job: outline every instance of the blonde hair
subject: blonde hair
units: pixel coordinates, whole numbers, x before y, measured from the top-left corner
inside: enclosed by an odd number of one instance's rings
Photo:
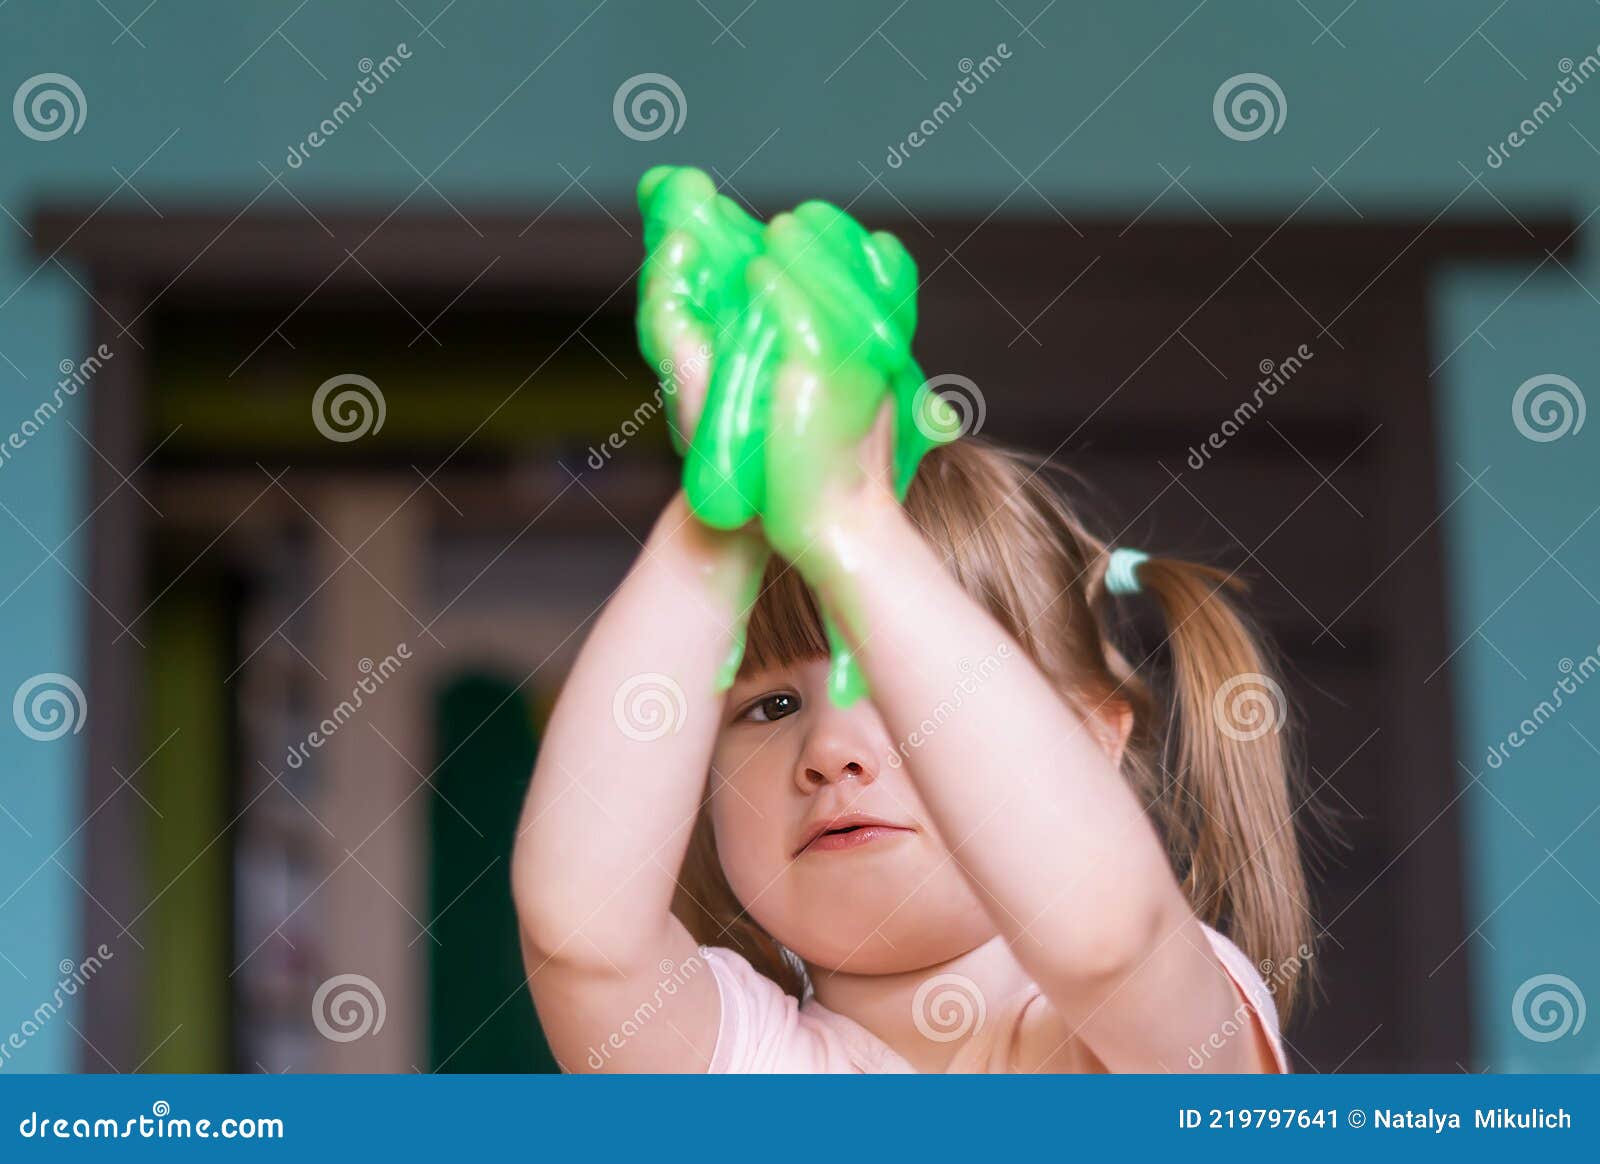
[[[1219,569],[1155,554],[1138,566],[1139,589],[1153,599],[1167,623],[1165,666],[1134,664],[1117,644],[1130,641],[1124,600],[1108,596],[1103,582],[1111,546],[1092,534],[1056,488],[1022,455],[972,437],[929,451],[909,489],[904,508],[965,590],[998,620],[1070,704],[1086,717],[1108,703],[1124,702],[1132,711],[1132,728],[1121,766],[1164,840],[1173,870],[1198,918],[1228,934],[1257,963],[1271,968],[1278,1009],[1286,1016],[1298,996],[1313,941],[1308,893],[1293,817],[1294,766],[1283,706],[1267,650],[1233,599],[1244,585]],[[804,992],[804,967],[746,913],[722,873],[707,812],[702,811],[690,843],[675,909],[699,942],[733,947],[792,995]],[[828,654],[813,597],[792,569],[774,559],[750,619],[744,668],[762,669]],[[1228,698],[1242,686],[1245,703],[1266,691],[1270,721],[1235,722]]]

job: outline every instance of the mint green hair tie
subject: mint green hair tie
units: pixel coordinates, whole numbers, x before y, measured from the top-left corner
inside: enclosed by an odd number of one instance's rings
[[[1104,579],[1105,587],[1108,593],[1116,595],[1128,595],[1138,593],[1141,587],[1136,574],[1137,567],[1149,559],[1150,555],[1140,550],[1124,547],[1116,547],[1110,553]]]

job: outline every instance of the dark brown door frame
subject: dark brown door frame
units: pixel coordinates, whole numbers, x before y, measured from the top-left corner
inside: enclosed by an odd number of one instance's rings
[[[250,212],[236,218],[208,209],[152,215],[56,204],[36,213],[31,224],[36,252],[80,267],[96,301],[86,305],[89,347],[104,342],[117,353],[91,386],[90,522],[87,690],[96,712],[86,754],[83,839],[91,901],[84,902],[85,948],[113,944],[120,969],[87,995],[85,1070],[104,1070],[101,1054],[124,1070],[138,1062],[138,959],[120,930],[144,909],[137,806],[120,786],[142,761],[142,649],[133,641],[144,606],[145,519],[143,504],[122,478],[139,485],[148,371],[142,349],[151,310],[175,301],[307,303],[318,295],[385,295],[381,287],[447,302],[467,289],[534,307],[541,301],[587,299],[595,314],[631,312],[640,240],[605,218],[473,213],[471,230],[455,215],[385,215],[365,209]],[[1524,259],[1573,250],[1571,220],[1529,213],[1526,226],[1479,221],[1257,222],[1077,222],[938,218],[874,220],[899,234],[933,276],[923,293],[925,343],[960,350],[959,308],[952,305],[940,322],[943,289],[958,285],[970,296],[977,280],[999,300],[1059,288],[1093,256],[1112,256],[1124,283],[1183,284],[1187,271],[1238,271],[1265,252],[1277,277],[1294,287],[1335,263],[1372,276],[1404,313],[1393,322],[1412,336],[1427,335],[1429,274],[1443,261]],[[1387,441],[1416,455],[1387,458],[1384,491],[1390,510],[1385,559],[1405,551],[1418,566],[1405,572],[1390,685],[1410,702],[1409,722],[1397,730],[1396,834],[1417,835],[1423,855],[1389,891],[1401,898],[1410,927],[1401,940],[1419,953],[1453,948],[1465,934],[1458,830],[1423,828],[1454,790],[1454,773],[1439,741],[1454,742],[1448,670],[1428,684],[1423,681],[1449,649],[1440,595],[1445,592],[1438,497],[1434,405],[1429,391],[1410,393],[1387,420]],[[1469,1055],[1466,959],[1456,958],[1402,1008],[1403,1044],[1433,1048],[1433,1058]],[[1405,382],[1429,384],[1429,353],[1418,343]],[[1028,432],[1028,402],[1020,399],[1010,428]]]

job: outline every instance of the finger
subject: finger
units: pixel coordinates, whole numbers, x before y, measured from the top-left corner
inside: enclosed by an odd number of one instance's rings
[[[886,395],[879,405],[877,416],[867,437],[862,443],[860,462],[864,473],[868,479],[887,489],[894,488],[894,460],[896,417],[896,402]]]
[[[677,342],[672,359],[663,366],[662,387],[675,402],[675,408],[668,410],[667,417],[675,445],[681,456],[691,442],[702,412],[710,378],[711,360],[709,347],[703,343],[695,344],[691,335],[685,335]]]

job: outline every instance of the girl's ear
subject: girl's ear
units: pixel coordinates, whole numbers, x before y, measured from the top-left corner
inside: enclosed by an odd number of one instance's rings
[[[1096,737],[1114,766],[1120,766],[1134,722],[1132,707],[1128,702],[1117,698],[1108,701],[1094,713],[1093,720]]]

